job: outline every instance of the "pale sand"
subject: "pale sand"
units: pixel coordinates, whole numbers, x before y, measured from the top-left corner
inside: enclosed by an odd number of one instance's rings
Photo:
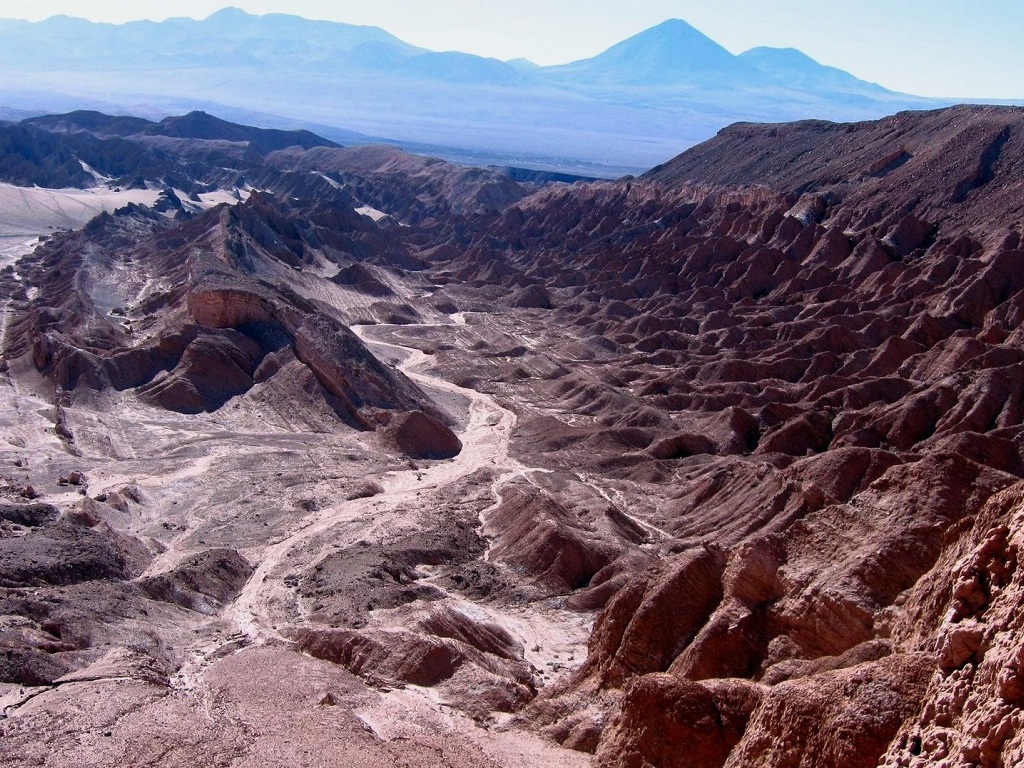
[[[5,266],[15,259],[32,251],[39,242],[39,238],[63,229],[73,230],[80,228],[96,216],[104,212],[112,212],[131,203],[152,207],[162,191],[157,189],[120,189],[103,186],[87,189],[52,189],[37,187],[22,187],[0,182],[0,267]],[[249,192],[245,190],[221,190],[201,195],[199,203],[189,199],[186,193],[176,190],[178,196],[187,207],[204,210],[223,203],[235,204],[248,198]]]

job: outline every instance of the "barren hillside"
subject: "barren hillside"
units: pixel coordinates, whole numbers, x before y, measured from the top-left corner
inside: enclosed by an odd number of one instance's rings
[[[0,547],[2,760],[50,765],[369,765],[836,766],[1013,765],[1024,759],[1020,556],[1024,458],[1024,253],[1021,249],[1024,110],[966,107],[857,124],[738,125],[637,180],[539,186],[379,148],[351,150],[230,130],[165,141],[150,127],[116,123],[135,165],[104,168],[112,126],[78,118],[36,123],[56,154],[35,159],[40,172],[64,174],[87,149],[94,180],[156,189],[158,201],[102,214],[78,231],[56,231],[0,274],[3,303],[3,491]]]

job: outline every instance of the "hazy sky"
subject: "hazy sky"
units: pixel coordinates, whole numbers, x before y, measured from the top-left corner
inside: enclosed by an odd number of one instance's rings
[[[173,0],[0,0],[0,17],[39,20],[58,13],[117,23],[144,18],[159,20],[169,15],[202,18],[228,4],[259,14],[277,12],[383,27],[405,41],[434,50],[458,50],[505,59],[524,57],[541,64],[562,63],[594,55],[622,39],[669,18],[682,18],[735,53],[759,45],[799,48],[822,63],[836,66],[896,90],[930,96],[1024,99],[1024,0],[857,0],[845,3],[824,3],[818,0],[518,0],[514,3],[485,0]]]

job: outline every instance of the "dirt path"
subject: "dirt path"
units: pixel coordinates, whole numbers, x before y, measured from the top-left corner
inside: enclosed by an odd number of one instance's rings
[[[509,443],[517,416],[486,394],[463,388],[421,370],[430,362],[430,357],[419,350],[372,338],[371,329],[389,326],[353,326],[353,331],[374,351],[399,357],[399,369],[419,384],[433,390],[454,394],[469,400],[469,417],[459,436],[464,446],[460,454],[451,460],[421,468],[387,472],[377,480],[384,492],[369,498],[342,501],[305,515],[286,535],[260,553],[256,570],[234,602],[225,610],[223,618],[255,644],[283,639],[278,626],[300,617],[301,608],[292,589],[284,583],[284,577],[302,563],[314,561],[328,546],[349,546],[360,540],[414,527],[418,496],[436,493],[486,468],[494,475],[490,491],[496,502],[481,513],[481,530],[488,512],[500,502],[501,488],[519,477],[531,482],[531,475],[550,471],[528,467],[509,455]],[[556,615],[533,609],[498,609],[476,605],[451,596],[459,607],[485,612],[516,635],[530,651],[528,660],[540,669],[560,667],[576,648],[580,661],[590,625],[588,617]]]
[[[218,616],[196,618],[195,626],[178,628],[176,657],[181,665],[169,680],[174,696],[193,703],[206,720],[219,723],[224,708],[217,703],[216,681],[221,662],[237,653],[253,653],[258,646],[271,653],[293,644],[287,628],[305,623],[304,603],[296,593],[293,580],[329,553],[367,539],[382,543],[420,525],[424,501],[472,478],[489,477],[490,493],[496,505],[503,488],[511,482],[536,482],[547,470],[528,467],[508,454],[517,416],[489,395],[455,385],[427,372],[431,357],[418,350],[374,339],[373,327],[355,327],[355,331],[377,355],[401,359],[397,367],[418,384],[435,393],[448,394],[465,409],[459,433],[464,448],[455,459],[407,469],[391,461],[383,466],[392,468],[372,476],[383,492],[369,498],[342,500],[300,513],[271,541],[238,548],[257,567],[238,595]],[[352,699],[353,712],[374,724],[374,732],[386,741],[424,738],[429,734],[450,734],[456,739],[468,739],[506,768],[524,768],[540,763],[552,766],[585,766],[589,761],[585,755],[567,752],[529,733],[501,734],[478,727],[470,718],[448,707],[437,690],[409,685],[403,689]],[[585,658],[585,645],[591,629],[590,616],[561,612],[546,604],[508,605],[474,603],[457,593],[445,592],[444,604],[479,620],[503,626],[524,647],[526,660],[537,670],[537,684],[546,685]],[[160,489],[195,484],[198,493],[210,493],[197,482],[205,475],[222,471],[223,451],[210,450],[177,462],[166,456],[167,473],[135,466],[135,462],[87,462],[91,485],[100,490],[138,483],[148,492],[152,507],[125,512],[123,523],[143,531],[152,525],[151,515],[191,505],[180,489],[161,497]],[[31,418],[33,444],[46,442],[51,460],[67,462],[63,446],[53,436],[45,405],[15,391],[12,380],[0,397],[11,404],[4,422],[16,433],[23,431]],[[144,575],[154,575],[173,568],[186,556],[194,553],[199,531],[182,512],[183,534],[166,540],[167,549],[155,555]],[[166,453],[202,445],[209,439],[165,429],[170,440]],[[13,315],[0,303],[0,335]],[[401,623],[402,615],[381,615],[379,621]],[[422,576],[429,581],[435,574],[425,565]],[[298,455],[301,446],[287,446]]]
[[[361,539],[386,536],[415,525],[418,497],[439,492],[485,468],[495,476],[490,489],[496,503],[481,512],[481,519],[500,502],[501,488],[518,477],[533,483],[532,474],[549,470],[529,468],[509,455],[509,443],[517,417],[488,395],[460,387],[422,370],[431,360],[421,351],[372,338],[372,326],[357,326],[352,329],[373,352],[399,358],[398,368],[421,386],[469,399],[468,417],[459,435],[464,447],[456,458],[417,469],[390,471],[376,479],[384,492],[369,498],[342,501],[305,515],[288,533],[253,558],[259,565],[240,593],[186,657],[185,664],[174,677],[174,686],[204,702],[210,697],[204,670],[218,658],[249,646],[288,641],[283,632],[285,625],[303,621],[301,602],[284,580],[300,566],[314,563],[329,547],[350,546]],[[416,738],[423,733],[452,733],[471,740],[503,766],[525,768],[541,762],[553,766],[589,766],[588,756],[558,748],[531,733],[501,734],[478,728],[472,721],[448,708],[432,689],[406,688],[381,695],[355,713],[384,740]],[[548,684],[584,659],[592,622],[589,616],[560,612],[540,605],[504,606],[476,604],[446,591],[448,605],[504,627],[523,645],[526,660],[538,670],[538,684]],[[425,581],[433,577],[430,567],[423,567]]]
[[[329,533],[332,544],[350,544],[377,529],[384,529],[390,526],[408,527],[416,522],[410,518],[409,506],[418,494],[434,492],[459,481],[483,468],[495,468],[502,474],[494,483],[499,486],[511,475],[524,473],[527,469],[508,456],[509,438],[515,423],[515,415],[484,394],[462,388],[416,369],[429,362],[429,357],[421,351],[369,339],[366,326],[354,326],[353,331],[372,348],[386,348],[406,356],[398,368],[421,385],[466,397],[470,400],[468,424],[459,435],[464,448],[454,459],[423,468],[389,472],[377,480],[385,492],[369,498],[344,501],[310,513],[283,538],[265,550],[254,573],[236,600],[227,608],[224,617],[256,643],[281,637],[275,627],[275,609],[294,601],[293,593],[276,577],[282,568],[294,570],[296,562],[291,553],[320,550],[320,543]]]

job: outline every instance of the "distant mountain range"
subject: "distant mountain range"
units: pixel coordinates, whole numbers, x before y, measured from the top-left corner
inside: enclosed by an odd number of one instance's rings
[[[129,112],[153,117],[200,108],[234,119],[280,128],[308,127],[345,144],[380,137],[461,160],[610,175],[647,169],[736,121],[783,121],[806,118],[857,120],[875,118],[905,109],[937,107],[947,102],[896,93],[817,62],[794,49],[757,48],[735,56],[682,20],[670,20],[624,41],[593,58],[559,66],[541,67],[524,60],[506,62],[458,52],[433,52],[407,44],[384,30],[280,15],[254,16],[232,7],[201,21],[186,19],[109,25],[62,16],[35,23],[0,19],[0,104],[11,116],[80,108]]]

